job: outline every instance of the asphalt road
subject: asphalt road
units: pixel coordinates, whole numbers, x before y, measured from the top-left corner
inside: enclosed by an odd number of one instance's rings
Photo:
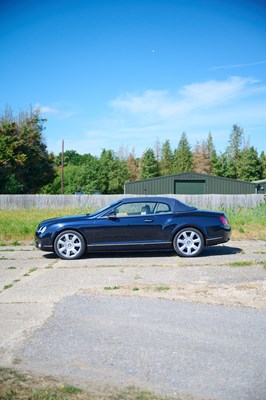
[[[264,311],[245,309],[233,309],[204,305],[175,302],[167,300],[111,297],[94,297],[83,295],[73,295],[57,304],[54,315],[44,327],[38,330],[30,340],[16,354],[17,358],[23,360],[20,367],[39,373],[63,377],[85,387],[101,387],[105,385],[126,386],[135,386],[148,389],[160,394],[184,398],[189,395],[196,399],[245,400],[266,400],[266,377],[265,373],[266,359],[266,323]]]
[[[51,375],[85,387],[99,389],[106,385],[121,387],[131,385],[184,399],[243,400],[266,400],[265,370],[266,366],[266,308],[265,283],[266,243],[259,241],[232,242],[227,246],[217,246],[206,250],[201,257],[194,259],[182,259],[170,253],[120,255],[92,255],[71,262],[60,260],[52,254],[36,251],[32,246],[0,248],[0,365],[17,368],[39,374]]]

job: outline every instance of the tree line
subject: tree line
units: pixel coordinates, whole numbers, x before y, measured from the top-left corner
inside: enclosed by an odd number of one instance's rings
[[[109,149],[103,149],[99,157],[88,154],[79,154],[74,150],[65,150],[63,158],[61,153],[56,156],[48,152],[44,141],[43,134],[45,119],[42,119],[37,111],[21,112],[16,118],[8,107],[0,119],[0,193],[37,193],[60,194],[62,189],[62,158],[64,162],[64,176],[63,185],[65,194],[71,194],[75,192],[113,194],[123,193],[125,182],[192,171],[248,181],[260,180],[266,178],[266,156],[263,150],[259,155],[257,149],[246,140],[243,128],[237,124],[233,125],[229,137],[228,145],[224,152],[217,154],[211,133],[209,133],[206,140],[200,140],[192,149],[185,131],[181,135],[177,147],[173,149],[168,138],[162,144],[158,138],[152,147],[146,149],[140,157],[136,156],[134,149],[129,152],[127,148],[122,147],[116,151]]]

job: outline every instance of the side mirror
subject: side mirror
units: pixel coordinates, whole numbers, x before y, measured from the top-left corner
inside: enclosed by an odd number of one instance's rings
[[[111,220],[118,218],[117,217],[115,212],[113,211],[112,211],[108,214],[107,218]]]

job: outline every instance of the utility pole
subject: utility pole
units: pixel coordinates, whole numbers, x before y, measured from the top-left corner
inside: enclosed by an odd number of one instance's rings
[[[64,194],[64,140],[62,140],[62,145],[61,162],[61,194]]]

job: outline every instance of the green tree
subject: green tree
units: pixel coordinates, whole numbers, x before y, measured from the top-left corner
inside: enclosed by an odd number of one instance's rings
[[[230,175],[229,160],[227,155],[226,152],[217,155],[217,157],[216,162],[213,168],[213,174],[219,176],[230,178],[231,177]]]
[[[252,146],[250,148],[246,147],[242,150],[240,158],[238,165],[238,179],[246,181],[260,180],[262,176],[262,164],[258,155],[258,153],[256,149]]]
[[[213,135],[209,132],[206,145],[207,158],[209,159],[210,163],[210,174],[215,174],[216,165],[218,156],[215,148],[212,136]]]
[[[53,181],[55,174],[53,157],[50,156],[44,143],[42,133],[45,120],[40,118],[38,112],[22,112],[15,118],[9,108],[0,119],[0,193],[35,193],[39,192],[42,186]]]
[[[67,150],[65,151],[64,152],[64,166],[66,166],[70,164],[73,165],[78,165],[82,164],[83,156],[79,154],[74,150]],[[55,162],[57,166],[61,166],[62,160],[62,154],[61,151],[55,159]]]
[[[143,154],[141,159],[140,170],[140,179],[146,179],[156,177],[159,175],[158,170],[158,163],[155,156],[154,151],[150,148],[148,148]]]
[[[191,171],[193,167],[193,156],[190,145],[188,141],[187,136],[185,132],[183,132],[180,139],[177,149],[175,149],[174,154],[174,173],[180,173],[184,172]]]
[[[103,149],[103,150],[99,159],[99,163],[98,182],[99,190],[104,194],[114,193],[113,194],[119,193],[123,193],[124,189],[124,183],[128,178],[128,171],[126,165],[126,161],[122,160],[120,161],[118,157],[114,153],[114,151],[110,150]]]
[[[262,167],[262,178],[260,179],[266,179],[266,155],[264,151],[262,151],[260,155],[260,160]]]
[[[228,159],[228,170],[227,174],[228,174],[230,178],[237,179],[238,179],[239,175],[239,164],[241,155],[243,148],[244,138],[244,134],[243,130],[239,125],[235,124],[234,124],[232,128],[229,140],[229,145],[226,150],[226,154]]]
[[[98,189],[98,181],[99,161],[96,157],[86,154],[86,162],[76,165],[70,163],[64,167],[64,194],[72,194],[78,191],[81,191],[88,194],[94,193]],[[44,193],[57,194],[61,194],[61,165],[57,171],[57,175],[53,182],[43,187],[42,192]]]
[[[166,139],[162,146],[161,154],[160,167],[160,175],[164,176],[169,175],[172,173],[173,169],[173,152],[171,148],[170,141],[167,139]]]

